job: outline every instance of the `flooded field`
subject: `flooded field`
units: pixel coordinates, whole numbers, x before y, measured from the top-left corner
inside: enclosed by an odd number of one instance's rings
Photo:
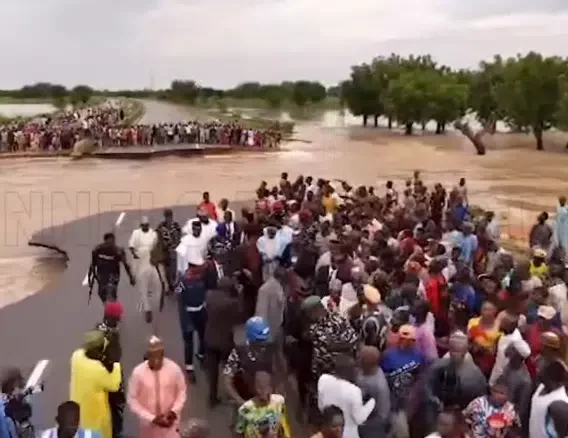
[[[408,138],[382,129],[360,128],[360,120],[348,115],[343,117],[337,112],[326,112],[315,119],[298,123],[295,137],[306,141],[295,141],[284,145],[281,152],[270,154],[254,154],[183,159],[171,158],[143,162],[52,159],[24,159],[4,160],[0,161],[0,183],[3,188],[0,251],[0,305],[12,302],[36,291],[47,281],[56,281],[63,264],[60,260],[45,259],[46,250],[27,248],[27,241],[35,231],[103,211],[123,211],[198,202],[203,191],[208,190],[214,200],[224,197],[241,200],[250,200],[260,179],[275,183],[281,171],[287,171],[294,177],[298,174],[346,179],[355,184],[376,185],[380,194],[386,180],[392,179],[399,188],[415,169],[420,169],[427,184],[441,182],[449,186],[456,184],[461,176],[466,176],[472,202],[495,210],[501,219],[503,232],[521,237],[527,235],[537,212],[543,210],[554,211],[557,195],[568,194],[568,180],[565,176],[568,165],[568,153],[563,150],[567,140],[563,134],[549,134],[545,146],[548,152],[536,152],[532,137],[519,134],[498,134],[488,141],[490,146],[487,156],[476,156],[472,145],[460,135],[451,133],[444,136],[418,135]],[[149,102],[143,122],[150,123],[191,119],[193,115],[181,108],[161,103]]]
[[[50,104],[33,103],[31,104],[27,103],[0,103],[0,116],[9,118],[16,117],[31,117],[36,115],[52,113],[56,111],[56,107]]]

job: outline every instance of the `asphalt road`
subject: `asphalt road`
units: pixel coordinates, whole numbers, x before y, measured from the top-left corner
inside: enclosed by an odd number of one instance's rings
[[[72,351],[80,347],[84,333],[92,329],[102,317],[102,306],[95,291],[90,305],[87,303],[88,289],[82,284],[90,262],[91,249],[102,240],[103,233],[113,229],[121,213],[110,212],[84,218],[64,225],[40,231],[32,237],[33,241],[54,245],[66,251],[69,257],[68,266],[59,284],[49,286],[34,295],[0,310],[0,349],[3,353],[2,366],[19,366],[25,373],[29,373],[38,360],[50,358],[51,364],[45,375],[45,392],[36,395],[34,421],[39,428],[51,427],[57,405],[68,399],[69,383],[69,362]],[[163,313],[157,314],[153,325],[146,324],[137,309],[139,298],[136,290],[129,285],[127,276],[123,273],[119,287],[119,298],[125,309],[121,330],[125,374],[127,379],[133,367],[142,361],[147,339],[154,332],[164,339],[167,356],[183,365],[182,342],[175,302],[168,299]],[[211,424],[214,438],[230,436],[228,426],[229,408],[223,405],[210,412],[206,404],[206,386],[204,373],[199,371],[196,385],[189,388],[184,418],[193,417],[207,418]],[[154,228],[162,217],[162,209],[149,211],[125,211],[120,224],[116,229],[117,243],[125,247],[132,230],[138,226],[142,215],[148,215]],[[195,206],[187,207],[174,207],[174,217],[183,225],[187,219],[195,216]],[[125,436],[137,436],[137,422],[127,409],[125,421]],[[238,211],[242,206],[236,203],[232,207]]]

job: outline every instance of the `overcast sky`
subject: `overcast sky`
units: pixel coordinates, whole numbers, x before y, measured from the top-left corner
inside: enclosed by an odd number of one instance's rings
[[[202,85],[229,87],[244,81],[279,82],[283,80],[312,79],[331,85],[346,77],[351,65],[394,52],[405,54],[431,53],[440,62],[457,67],[474,67],[480,59],[491,58],[494,53],[509,55],[534,50],[549,54],[568,56],[568,0],[200,0],[0,0],[2,23],[0,27],[0,47],[3,57],[0,72],[0,89],[12,88],[39,81],[57,82],[70,86],[80,83],[111,89],[149,87],[153,76],[155,87],[167,87],[173,78],[193,79]]]

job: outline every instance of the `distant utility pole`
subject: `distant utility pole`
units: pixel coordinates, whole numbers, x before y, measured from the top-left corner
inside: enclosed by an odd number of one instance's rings
[[[154,91],[154,77],[152,74],[150,77],[150,90]]]

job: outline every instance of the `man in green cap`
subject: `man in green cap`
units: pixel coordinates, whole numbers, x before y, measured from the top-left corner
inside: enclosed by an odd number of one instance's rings
[[[70,399],[80,405],[81,414],[80,427],[99,432],[103,438],[112,438],[112,426],[111,413],[108,398],[108,392],[117,392],[121,383],[121,367],[119,363],[114,363],[110,371],[103,365],[106,342],[104,333],[98,329],[85,333],[83,347],[72,353],[71,362]]]

